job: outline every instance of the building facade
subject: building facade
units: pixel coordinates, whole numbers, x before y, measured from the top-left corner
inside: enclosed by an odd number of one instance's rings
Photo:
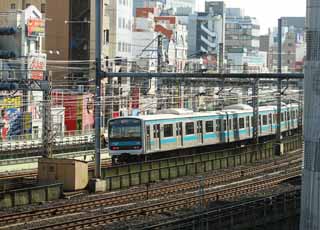
[[[304,64],[306,54],[306,50],[305,27],[305,17],[282,17],[282,72],[302,72]],[[278,57],[278,29],[274,28],[273,32],[271,33],[270,46],[270,55],[269,69],[274,72],[277,71]]]
[[[55,71],[53,82],[55,88],[70,88],[74,90],[82,92],[85,90],[89,90],[89,81],[94,79],[95,71],[91,71],[94,67],[95,53],[95,1],[85,0],[78,0],[62,1],[58,3],[54,0],[47,0],[47,12],[46,17],[50,19],[47,23],[46,49],[49,59],[55,61],[59,61],[59,67],[67,69],[67,71]],[[109,1],[105,0],[101,6],[103,25],[102,32],[103,30],[102,49],[102,56],[103,60],[107,57],[109,57],[109,20],[107,8]],[[106,68],[105,61],[103,61],[103,68]]]
[[[188,57],[201,57],[203,65],[205,65],[208,70],[218,71],[218,67],[223,63],[224,51],[225,36],[224,32],[225,24],[225,4],[222,2],[210,2],[206,4],[206,13],[197,13],[189,16],[188,29],[188,45]]]
[[[0,18],[0,66],[2,78],[23,79],[42,80],[45,78],[46,64],[46,54],[42,53],[42,39],[45,35],[45,21],[40,11],[34,5],[30,5],[23,10],[12,9],[2,13],[3,17]],[[43,104],[43,92],[27,91],[27,89],[22,92],[18,92],[14,101],[14,107],[6,105],[7,98],[3,95],[2,101],[4,104],[0,105],[1,111],[1,116],[2,120],[6,121],[6,125],[2,130],[2,138],[22,135],[26,135],[32,138],[41,138],[42,132],[42,116],[41,112]]]

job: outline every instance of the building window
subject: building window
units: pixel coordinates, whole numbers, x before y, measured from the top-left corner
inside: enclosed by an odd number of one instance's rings
[[[46,11],[46,4],[41,4],[41,13],[45,13]]]
[[[209,133],[214,131],[214,128],[213,121],[206,121],[206,133]]]
[[[109,43],[109,30],[107,29],[105,30],[104,31],[104,42],[105,44]]]
[[[122,43],[120,41],[118,44],[118,51],[121,52],[122,50]]]
[[[11,4],[11,9],[16,9],[16,4],[12,3],[14,4]]]
[[[194,134],[194,123],[192,122],[187,123],[185,125],[186,131],[186,135],[189,135]]]
[[[164,127],[164,135],[165,139],[167,137],[172,137],[173,135],[173,125],[171,124],[165,124]]]

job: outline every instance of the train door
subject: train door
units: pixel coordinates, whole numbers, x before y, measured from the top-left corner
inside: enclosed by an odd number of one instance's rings
[[[161,149],[161,145],[160,130],[160,124],[157,124],[153,125],[153,131],[154,137],[155,149],[157,150]]]
[[[151,149],[151,134],[150,125],[147,125],[146,128],[146,141],[145,139],[146,146],[146,150],[148,153]]]
[[[177,124],[176,122],[176,133],[177,147],[181,147],[183,146],[183,142],[182,127],[182,122],[178,122]]]
[[[198,143],[204,144],[203,143],[203,126],[202,121],[197,121],[197,135]]]

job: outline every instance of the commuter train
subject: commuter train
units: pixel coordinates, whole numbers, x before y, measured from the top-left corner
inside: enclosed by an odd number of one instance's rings
[[[134,117],[124,117],[111,119],[108,124],[108,134],[109,152],[114,162],[127,162],[130,156],[142,158],[150,156],[153,154],[164,154],[169,151],[184,150],[184,149],[245,141],[252,139],[253,135],[253,110],[251,106],[247,105],[235,105],[224,108],[225,110],[209,112],[195,112],[182,109],[172,109],[161,111],[157,114],[153,115],[146,115]],[[276,106],[259,106],[259,125],[258,132],[260,137],[266,137],[276,134],[277,123]],[[299,108],[297,104],[281,105],[281,131],[286,132],[290,130],[295,131],[298,126],[298,110]]]

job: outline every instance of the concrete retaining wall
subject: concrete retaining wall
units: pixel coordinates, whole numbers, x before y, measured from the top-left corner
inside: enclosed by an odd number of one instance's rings
[[[0,195],[0,208],[8,208],[17,206],[26,205],[37,203],[45,202],[60,199],[63,191],[63,184],[59,183],[59,184],[46,185],[34,187],[32,187],[24,189],[14,190],[6,192],[1,192]]]
[[[275,157],[273,141],[268,143],[264,143],[257,146],[246,146],[241,148],[222,150],[224,151],[213,152],[190,156],[181,157],[162,160],[119,166],[103,169],[102,174],[106,181],[106,186],[108,191],[126,188],[137,185],[155,182],[157,181],[174,179],[185,176],[191,176],[219,169],[223,169],[230,168],[246,164],[252,163],[259,160],[267,159],[271,159]],[[289,152],[301,148],[301,137],[294,137],[283,141],[284,147],[284,152],[288,153]]]

